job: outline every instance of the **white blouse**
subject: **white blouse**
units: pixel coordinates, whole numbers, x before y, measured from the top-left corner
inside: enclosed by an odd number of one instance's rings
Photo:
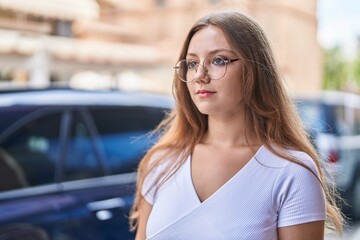
[[[192,182],[191,171],[191,156],[189,156],[183,166],[168,180],[160,187],[155,196],[154,189],[150,189],[151,183],[164,166],[161,166],[146,177],[142,191],[145,198],[153,207],[147,223],[146,234],[148,239],[195,239],[199,240],[204,239],[277,239],[277,228],[315,221],[325,220],[326,215],[324,194],[320,183],[313,173],[299,165],[283,159],[269,151],[266,147],[262,146],[250,161],[237,173],[213,194],[202,203],[199,199]],[[315,165],[311,158],[305,153],[297,151],[288,151],[291,155],[309,167],[317,174]]]

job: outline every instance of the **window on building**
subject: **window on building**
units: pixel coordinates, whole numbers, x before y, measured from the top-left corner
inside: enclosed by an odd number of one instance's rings
[[[54,35],[59,36],[67,37],[71,37],[73,36],[72,29],[72,22],[63,20],[56,20],[54,23],[53,27],[53,31]]]
[[[216,4],[220,2],[220,0],[208,0],[208,2],[212,4]]]
[[[156,0],[156,5],[159,7],[164,7],[166,4],[165,0]]]

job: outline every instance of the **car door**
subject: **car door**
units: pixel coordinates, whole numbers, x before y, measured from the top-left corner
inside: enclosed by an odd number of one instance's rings
[[[165,114],[164,109],[155,107],[137,106],[93,106],[86,109],[79,109],[75,115],[71,125],[68,142],[69,146],[83,146],[73,151],[67,148],[67,155],[64,166],[63,179],[63,185],[64,193],[75,198],[79,205],[72,210],[71,224],[79,239],[134,239],[134,233],[129,232],[128,216],[132,204],[135,191],[136,177],[135,172],[139,161],[150,146],[156,139],[156,135],[148,135],[160,122]],[[98,169],[102,169],[104,175],[95,176],[91,168],[98,163]],[[79,142],[79,137],[84,134],[88,136],[83,139],[88,139],[87,144]],[[75,177],[72,173],[80,174]],[[93,147],[94,151],[88,151]],[[84,129],[88,129],[87,134]],[[99,161],[95,161],[96,156]]]
[[[158,125],[165,115],[165,109],[155,107],[137,106],[93,106],[88,108],[83,107],[76,110],[72,115],[70,126],[67,138],[67,149],[62,151],[66,153],[63,160],[62,183],[63,194],[74,200],[76,204],[67,210],[69,215],[68,222],[68,228],[72,235],[79,239],[125,239],[134,239],[134,233],[129,232],[128,216],[133,200],[136,182],[136,169],[139,161],[150,146],[156,139],[156,135],[149,135],[150,131]]]
[[[104,219],[104,211],[96,218],[96,213],[102,200],[111,200],[118,191],[113,187],[114,183],[106,178],[106,171],[100,160],[97,148],[86,120],[83,109],[69,106],[51,106],[38,109],[29,113],[24,117],[18,120],[11,128],[1,142],[2,164],[3,177],[1,183],[3,190],[0,194],[0,233],[1,239],[12,239],[16,235],[20,239],[26,239],[25,234],[32,234],[39,233],[39,239],[76,239],[121,239],[109,235],[106,230],[97,219]],[[106,223],[115,222],[108,217]],[[126,226],[125,235],[128,232]],[[119,229],[118,235],[122,233]]]
[[[104,151],[104,147],[98,134],[98,130],[91,114],[86,107],[80,107],[73,110],[68,123],[69,127],[68,132],[64,133],[67,143],[62,151],[63,155],[61,159],[62,164],[60,169],[62,195],[73,200],[74,205],[68,206],[65,210],[67,217],[67,222],[64,231],[75,239],[92,239],[96,240],[107,239],[134,239],[134,234],[129,232],[128,216],[130,208],[132,204],[136,177],[134,172],[123,172],[120,174],[113,174],[109,166],[109,161]],[[116,127],[102,121],[99,126],[108,125],[106,126],[112,134],[116,134]],[[126,115],[126,113],[118,110],[120,115]],[[120,151],[125,151],[125,149],[120,146]],[[134,165],[138,164],[134,161]]]
[[[47,222],[50,224],[54,224],[62,213],[61,206],[67,205],[69,200],[58,195],[59,190],[56,178],[56,174],[58,155],[60,143],[59,135],[62,121],[62,111],[57,109],[37,107],[23,107],[2,109],[3,118],[10,118],[15,113],[17,119],[8,123],[8,128],[4,128],[0,135],[0,169],[1,173],[0,194],[0,233],[1,239],[8,239],[7,236],[11,233],[20,236],[20,233],[27,234],[34,234],[39,233],[39,236],[45,237],[47,233],[42,223]],[[20,115],[21,111],[25,114]],[[13,239],[22,239],[20,238],[10,238]]]
[[[2,234],[17,233],[32,234],[38,233],[46,239],[85,239],[89,240],[114,239],[134,239],[134,234],[129,232],[128,215],[133,199],[136,176],[135,172],[138,162],[151,144],[156,138],[155,134],[150,137],[146,134],[160,122],[164,115],[164,109],[159,108],[114,106],[110,107],[97,107],[49,106],[27,111],[26,117],[20,117],[4,134],[0,134],[0,154],[6,158],[6,164],[2,163],[3,179],[0,185],[10,181],[11,185],[4,186],[0,193],[0,236],[5,239]]]

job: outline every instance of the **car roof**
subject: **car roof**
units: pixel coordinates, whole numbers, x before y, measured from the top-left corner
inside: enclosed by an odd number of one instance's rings
[[[9,91],[0,92],[0,107],[3,107],[17,105],[81,105],[112,106],[146,106],[153,107],[172,108],[174,103],[172,96],[153,93],[148,93],[132,92],[116,90],[87,90],[65,89],[43,89],[41,90]]]
[[[297,102],[305,102],[315,104],[329,105],[340,106],[344,105],[350,107],[358,109],[360,108],[360,95],[355,94],[353,93],[338,91],[326,90],[322,90],[324,91],[319,92],[319,94],[314,96],[298,96],[294,98],[296,103]]]

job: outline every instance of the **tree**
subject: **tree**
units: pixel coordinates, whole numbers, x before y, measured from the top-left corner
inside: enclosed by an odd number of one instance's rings
[[[324,89],[335,90],[340,90],[345,88],[346,86],[348,75],[347,66],[347,62],[344,60],[341,49],[339,46],[337,46],[332,48],[324,50],[324,76],[323,87]]]
[[[360,35],[358,35],[357,38],[357,45],[356,58],[353,65],[353,75],[357,84],[358,88],[359,91],[360,89]]]

